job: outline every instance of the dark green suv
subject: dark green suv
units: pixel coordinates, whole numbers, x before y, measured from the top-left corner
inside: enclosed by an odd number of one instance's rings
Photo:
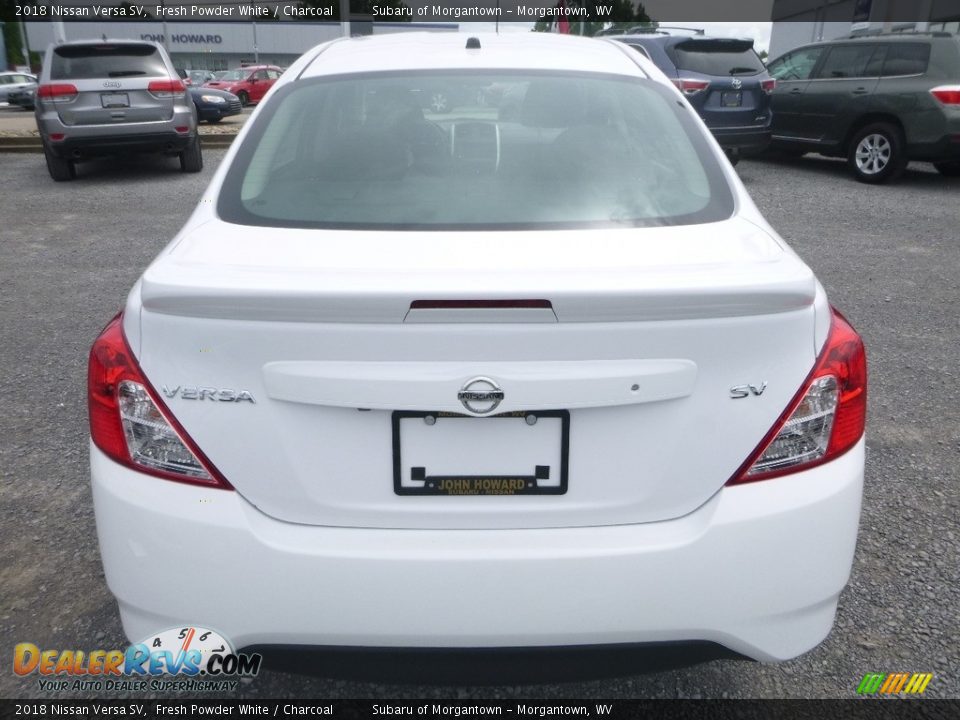
[[[910,160],[933,162],[938,171],[947,176],[960,176],[960,37],[944,32],[915,33],[911,32],[856,37],[813,44],[798,48],[769,63],[768,71],[778,81],[772,99],[773,114],[772,137],[774,148],[796,156],[810,151],[845,158],[858,181],[880,183],[896,179]]]

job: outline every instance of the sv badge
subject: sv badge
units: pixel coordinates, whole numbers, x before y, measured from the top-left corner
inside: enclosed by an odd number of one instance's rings
[[[752,396],[758,396],[762,395],[768,384],[767,381],[763,381],[759,386],[748,384],[735,386],[730,388],[730,397],[734,399],[740,399]]]

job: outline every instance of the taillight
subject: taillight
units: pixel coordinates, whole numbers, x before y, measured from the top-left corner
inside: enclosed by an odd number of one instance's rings
[[[104,329],[91,348],[88,369],[88,403],[91,438],[97,447],[116,462],[141,472],[166,479],[223,489],[233,489],[230,485],[196,446],[165,406],[144,376],[124,337],[122,329],[122,315],[118,314]]]
[[[674,85],[686,95],[692,95],[708,88],[709,86],[709,81],[696,80],[690,79],[673,79],[672,81]]]
[[[156,80],[149,82],[147,90],[153,95],[158,98],[168,98],[182,96],[186,93],[185,87],[182,81],[178,79],[170,79],[166,80]]]
[[[775,90],[776,84],[776,79],[768,79],[766,80],[762,80],[760,84],[762,89],[765,93],[770,94]]]
[[[78,95],[78,89],[72,84],[63,83],[59,84],[43,84],[38,87],[36,94],[38,98],[56,103],[61,102],[67,102],[75,100]]]
[[[943,85],[931,89],[930,92],[937,100],[946,105],[960,105],[960,85]]]
[[[839,312],[832,308],[832,324],[828,338],[814,368],[795,397],[759,445],[729,481],[728,485],[758,481],[808,469],[838,457],[856,445],[864,433],[866,416],[867,372],[865,349],[861,337]]]

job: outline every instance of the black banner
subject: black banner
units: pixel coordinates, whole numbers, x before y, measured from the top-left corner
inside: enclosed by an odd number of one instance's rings
[[[646,18],[679,22],[760,22],[795,19],[886,23],[960,20],[960,0],[939,0],[933,4],[906,0],[889,0],[881,5],[864,0],[850,4],[848,18],[842,6],[832,6],[827,15],[822,0],[649,0],[642,2],[623,0],[349,0],[350,19],[354,21],[395,22],[421,22],[574,23],[579,22],[640,23]],[[5,19],[23,21],[211,21],[215,22],[232,21],[340,21],[340,0],[154,0],[131,2],[127,0],[73,0],[33,2],[3,1],[15,11]]]
[[[611,718],[616,720],[637,718],[690,719],[734,718],[741,720],[821,720],[825,718],[843,718],[847,720],[871,720],[875,718],[926,718],[947,720],[960,716],[960,700],[915,701],[911,700],[834,700],[812,701],[796,700],[742,701],[720,700],[534,700],[520,699],[495,701],[479,700],[348,700],[314,701],[269,699],[256,701],[179,699],[106,701],[88,700],[0,700],[0,718],[31,718],[121,717],[146,718],[249,717],[376,718],[386,720],[405,718],[520,718],[530,720],[577,718]]]

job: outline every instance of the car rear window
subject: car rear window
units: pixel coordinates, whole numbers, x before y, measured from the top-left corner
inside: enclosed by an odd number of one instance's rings
[[[709,75],[754,75],[762,72],[766,69],[754,50],[752,41],[719,39],[700,40],[692,39],[680,42],[667,50],[678,69]]]
[[[54,80],[73,80],[108,77],[113,78],[147,76],[167,76],[167,69],[156,47],[142,44],[99,44],[95,45],[67,45],[54,48],[50,76]]]
[[[405,73],[342,76],[290,83],[260,112],[229,171],[218,202],[219,215],[230,222],[280,227],[434,229],[537,228],[682,224],[715,221],[728,217],[734,208],[731,191],[694,115],[666,88],[649,80],[595,74],[445,73]]]

